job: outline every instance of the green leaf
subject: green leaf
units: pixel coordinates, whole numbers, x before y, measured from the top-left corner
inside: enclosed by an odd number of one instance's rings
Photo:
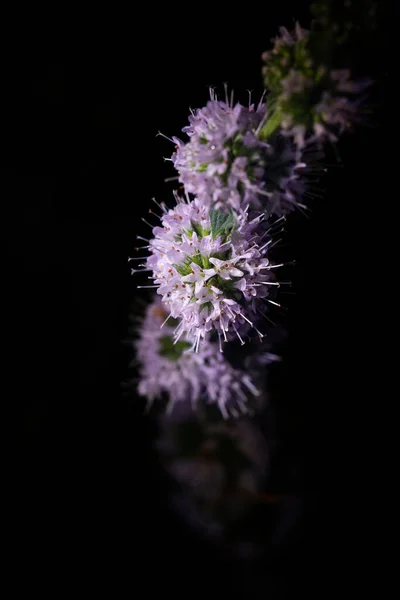
[[[179,341],[174,344],[173,338],[170,336],[164,336],[160,338],[160,355],[172,361],[177,361],[185,350],[191,347],[191,343],[184,341]]]
[[[211,268],[211,264],[208,257],[201,255],[202,266],[204,269],[208,269]]]
[[[176,328],[179,324],[180,323],[180,319],[171,317],[168,320],[168,327]]]
[[[232,151],[233,155],[237,157],[240,156],[245,156],[248,154],[248,150],[246,146],[243,143],[243,138],[241,134],[237,135],[233,141],[232,147]]]
[[[212,303],[210,302],[206,302],[202,304],[199,309],[199,313],[201,313],[204,309],[208,308],[212,309],[213,307]]]
[[[219,210],[214,210],[210,210],[210,214],[211,230],[213,239],[223,235],[227,235],[231,232],[235,225],[236,221],[232,211],[226,214]]]
[[[280,125],[282,119],[282,115],[277,111],[267,120],[258,137],[263,140],[268,139],[277,130]]]
[[[203,227],[200,223],[193,221],[191,221],[191,222],[193,229],[201,240],[202,236],[203,237],[207,236],[209,234],[209,230],[208,229]]]
[[[191,267],[184,263],[182,264],[173,264],[173,265],[180,275],[185,276],[190,274],[191,272]]]
[[[192,262],[199,266],[199,267],[203,267],[202,258],[201,254],[197,254],[190,257],[190,262]]]
[[[230,234],[236,225],[236,219],[233,212],[231,211],[230,211],[227,216],[225,223],[224,230],[224,234],[226,235]]]

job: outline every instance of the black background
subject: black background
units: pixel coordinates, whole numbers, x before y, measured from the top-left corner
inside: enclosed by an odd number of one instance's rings
[[[6,155],[1,166],[4,194],[2,228],[7,244],[3,276],[6,304],[4,329],[12,330],[6,341],[7,359],[4,407],[18,408],[18,429],[7,448],[6,461],[13,473],[13,509],[8,520],[13,530],[11,555],[17,560],[18,580],[48,586],[56,593],[69,586],[96,592],[126,583],[133,593],[165,591],[172,594],[239,593],[243,598],[261,589],[272,598],[285,597],[291,587],[324,591],[344,570],[363,525],[363,503],[355,492],[360,464],[367,459],[355,436],[362,427],[366,397],[360,392],[356,343],[371,315],[374,283],[361,284],[372,249],[366,218],[383,194],[382,171],[386,141],[387,48],[384,32],[366,41],[358,68],[379,81],[371,97],[376,106],[370,127],[344,139],[339,148],[342,164],[328,169],[325,198],[314,202],[310,219],[295,215],[290,222],[286,252],[298,261],[292,275],[296,295],[287,297],[288,312],[281,318],[289,333],[282,364],[273,372],[272,384],[280,447],[275,460],[269,490],[287,500],[259,521],[265,529],[265,558],[239,570],[234,562],[205,543],[195,540],[168,508],[167,484],[153,449],[154,423],[142,417],[143,401],[122,394],[121,382],[127,378],[130,349],[125,344],[130,309],[137,310],[139,295],[127,261],[137,243],[135,234],[149,234],[140,218],[147,213],[152,197],[170,202],[172,186],[162,180],[175,173],[162,157],[171,155],[171,144],[155,134],[178,135],[187,121],[188,109],[206,103],[209,84],[221,87],[225,80],[237,93],[237,99],[246,102],[246,89],[253,89],[255,99],[261,94],[260,57],[281,24],[290,27],[297,18],[306,26],[309,19],[307,7],[282,2],[273,7],[222,6],[218,18],[212,5],[187,6],[176,13],[153,6],[119,13],[116,8],[83,24],[79,15],[50,20],[16,34],[4,55],[3,96],[6,101],[2,116]],[[283,523],[287,528],[274,547],[269,547],[270,532]],[[339,552],[331,559],[334,542],[339,544]]]

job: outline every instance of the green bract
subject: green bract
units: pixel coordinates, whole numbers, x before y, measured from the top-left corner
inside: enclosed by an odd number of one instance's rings
[[[160,343],[160,355],[172,361],[178,360],[184,351],[190,348],[191,344],[185,341],[179,341],[175,343],[171,336],[166,335],[161,337],[159,341]]]

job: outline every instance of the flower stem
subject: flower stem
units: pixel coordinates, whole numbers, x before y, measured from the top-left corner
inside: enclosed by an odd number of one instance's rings
[[[259,133],[259,138],[263,140],[270,138],[276,131],[279,127],[282,119],[282,115],[278,111],[273,113]]]

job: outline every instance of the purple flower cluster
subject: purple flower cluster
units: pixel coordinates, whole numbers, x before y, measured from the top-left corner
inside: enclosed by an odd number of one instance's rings
[[[319,122],[315,123],[314,130],[318,139],[327,140],[333,142],[337,142],[339,138],[346,130],[350,130],[354,125],[362,120],[362,106],[365,101],[363,93],[371,85],[370,81],[363,81],[355,82],[350,79],[351,74],[349,69],[331,70],[329,76],[332,83],[331,89],[323,91],[320,102],[316,105],[315,110],[318,116],[320,117]]]
[[[318,36],[322,34],[305,30],[297,23],[293,32],[289,32],[285,27],[280,28],[280,35],[275,38],[272,50],[264,53],[262,57],[266,64],[263,69],[264,82],[268,92],[267,107],[273,120],[279,124],[283,134],[294,140],[299,150],[303,149],[305,145],[320,144],[326,141],[337,142],[340,136],[360,121],[361,107],[365,100],[363,93],[371,85],[369,80],[352,81],[350,69],[333,69],[327,66],[322,58],[317,55],[316,50],[321,44]]]
[[[321,172],[324,142],[335,142],[360,119],[363,92],[369,83],[352,81],[349,69],[336,70],[324,62],[330,54],[314,26],[308,31],[297,25],[292,33],[282,27],[269,52],[263,54],[265,94],[257,105],[235,103],[225,87],[225,100],[220,100],[212,89],[206,106],[191,111],[188,125],[182,129],[186,139],[167,138],[176,145],[171,160],[180,183],[173,206],[156,202],[160,210],[157,226],[144,220],[153,230],[144,247],[149,255],[129,259],[142,262],[132,272],[144,272],[150,284],[137,287],[156,290],[140,323],[134,343],[138,368],[138,394],[146,398],[149,409],[155,401],[167,409],[158,421],[160,434],[156,446],[172,487],[171,499],[178,512],[198,532],[219,541],[228,530],[230,550],[238,541],[237,554],[258,545],[247,537],[248,521],[243,519],[256,506],[271,500],[264,486],[274,446],[274,418],[268,406],[270,364],[278,360],[278,344],[282,339],[282,331],[269,317],[279,306],[280,287],[291,282],[276,280],[276,270],[286,264],[281,254],[273,255],[277,234],[291,211],[308,209],[307,199],[316,195],[310,185]]]
[[[187,403],[195,409],[200,401],[218,406],[225,419],[230,415],[237,416],[248,411],[247,401],[249,396],[260,396],[260,391],[250,375],[251,368],[246,371],[233,368],[220,351],[217,344],[208,339],[203,342],[197,353],[190,350],[191,343],[183,340],[174,344],[174,326],[170,323],[172,319],[166,321],[168,315],[160,298],[156,298],[148,307],[138,333],[136,348],[140,379],[138,387],[139,394],[148,398],[151,402],[165,394],[169,397],[167,413],[171,414],[176,404]],[[277,358],[271,354],[261,354],[265,363]]]
[[[308,208],[305,198],[312,197],[309,174],[320,172],[319,164],[321,141],[334,141],[358,119],[360,112],[360,93],[366,84],[352,82],[348,69],[335,70],[326,66],[317,54],[315,32],[305,30],[297,24],[293,33],[282,27],[271,51],[262,55],[265,62],[263,73],[267,96],[256,105],[251,103],[247,106],[233,100],[233,93],[221,100],[212,89],[210,99],[204,107],[191,111],[188,125],[182,129],[187,140],[171,137],[176,149],[170,159],[177,172],[183,193],[174,192],[176,204],[169,209],[162,201],[159,226],[152,227],[152,236],[147,242],[148,256],[137,258],[153,284],[138,287],[157,289],[158,298],[150,306],[142,325],[137,346],[140,369],[139,393],[152,400],[167,394],[171,409],[177,404],[197,405],[199,400],[218,405],[224,417],[248,410],[248,395],[256,395],[259,388],[247,363],[256,334],[264,349],[258,351],[260,372],[264,371],[261,358],[269,362],[274,355],[265,351],[265,337],[270,333],[264,320],[269,320],[268,310],[280,306],[276,299],[281,282],[275,279],[276,269],[286,264],[271,257],[276,229],[292,210]],[[235,369],[223,352],[225,343],[245,345]],[[250,362],[254,366],[256,361],[252,355]]]
[[[190,139],[186,143],[174,136],[176,151],[172,156],[172,161],[187,192],[193,194],[202,203],[210,207],[240,211],[249,206],[264,211],[269,215],[281,215],[291,211],[295,208],[306,188],[306,181],[301,172],[306,166],[299,152],[289,139],[282,136],[267,142],[260,137],[260,132],[267,119],[265,103],[260,102],[256,108],[252,104],[248,107],[228,101],[219,101],[211,89],[211,99],[206,106],[193,112],[189,118],[189,125],[182,130]]]
[[[174,209],[166,210],[161,220],[161,226],[153,229],[154,238],[150,242],[150,256],[147,260],[147,268],[153,272],[154,283],[164,303],[170,310],[170,316],[181,320],[175,331],[175,341],[186,333],[192,341],[192,350],[198,350],[200,341],[205,339],[208,333],[216,331],[220,339],[228,340],[228,336],[235,335],[243,342],[241,334],[249,325],[258,331],[254,323],[259,303],[265,301],[274,303],[269,297],[273,288],[278,285],[273,279],[273,270],[280,265],[272,264],[266,256],[267,249],[272,239],[260,227],[263,215],[250,218],[247,211],[235,214],[231,212],[225,215],[220,211],[211,209],[197,199],[188,202],[180,201]]]

